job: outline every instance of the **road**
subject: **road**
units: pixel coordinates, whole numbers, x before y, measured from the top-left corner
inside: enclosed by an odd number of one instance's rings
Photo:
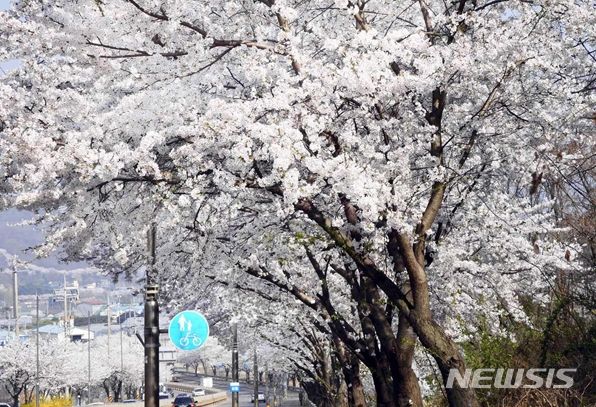
[[[240,390],[239,407],[252,407],[255,405],[251,401],[251,397],[254,392],[254,385],[252,384],[240,383]],[[195,377],[194,373],[188,372],[182,370],[175,373],[180,379],[179,384],[188,384],[199,385],[201,375]],[[288,396],[282,403],[277,405],[277,407],[299,407],[298,397],[298,393],[292,391],[288,391]],[[230,381],[223,378],[213,378],[214,389],[222,391],[228,391]],[[231,395],[227,403],[222,405],[231,405]],[[270,406],[273,407],[273,400],[270,400]],[[260,391],[265,392],[265,388],[260,388]],[[265,407],[265,403],[261,403],[260,406]],[[175,395],[181,392],[174,392]]]

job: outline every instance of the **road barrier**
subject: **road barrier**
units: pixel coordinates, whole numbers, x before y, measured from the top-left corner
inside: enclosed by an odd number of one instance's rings
[[[219,393],[209,394],[211,395],[201,396],[196,398],[195,406],[208,406],[219,403],[219,402],[226,401],[228,396],[226,392],[217,392]]]
[[[171,382],[169,383],[165,383],[165,385],[167,389],[179,391],[184,392],[192,392],[192,390],[201,386],[199,386],[195,384],[188,384],[175,382]]]

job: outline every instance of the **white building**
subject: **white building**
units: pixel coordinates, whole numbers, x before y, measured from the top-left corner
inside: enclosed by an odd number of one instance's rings
[[[93,331],[90,332],[90,338],[88,330],[76,327],[68,327],[66,331],[63,325],[53,324],[39,327],[39,333],[41,337],[63,340],[67,338],[71,341],[88,341],[89,339],[93,340],[95,336]]]

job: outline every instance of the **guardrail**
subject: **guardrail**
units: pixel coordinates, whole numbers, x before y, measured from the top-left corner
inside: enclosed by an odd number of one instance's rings
[[[200,386],[193,384],[189,384],[174,382],[167,382],[169,383],[165,383],[166,388],[179,391],[186,392],[192,392],[192,390]]]
[[[219,402],[226,401],[227,399],[227,393],[225,392],[217,392],[219,393],[209,394],[211,395],[201,396],[196,398],[195,406],[207,406],[219,403]]]

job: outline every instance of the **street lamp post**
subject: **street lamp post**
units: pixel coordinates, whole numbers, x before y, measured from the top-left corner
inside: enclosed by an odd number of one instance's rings
[[[150,263],[146,273],[145,301],[144,314],[144,336],[145,358],[145,407],[159,407],[159,318],[158,295],[158,287],[154,280],[155,250],[155,239],[156,231],[153,223],[148,232],[148,248]]]
[[[238,353],[237,324],[233,324],[233,338],[232,361],[232,382],[238,382],[239,378]],[[239,407],[239,392],[232,392],[232,407]]]
[[[258,363],[256,345],[254,346],[253,357],[253,366],[254,388],[254,407],[259,407],[258,393],[259,389],[258,365]]]
[[[39,372],[40,368],[39,347],[39,296],[36,292],[36,376],[35,397],[35,401],[36,407],[40,407],[39,392]]]
[[[121,371],[124,371],[123,366],[123,342],[122,323],[120,319],[120,361]]]
[[[19,325],[18,321],[19,317],[18,302],[18,277],[16,269],[16,266],[13,266],[13,305],[14,309],[15,327],[15,336],[18,341],[19,339]]]
[[[88,385],[87,400],[87,404],[90,404],[91,396],[91,348],[90,350],[91,344],[91,329],[90,331],[91,317],[90,319],[91,314],[89,310],[88,312],[88,334],[87,338],[88,350]]]

